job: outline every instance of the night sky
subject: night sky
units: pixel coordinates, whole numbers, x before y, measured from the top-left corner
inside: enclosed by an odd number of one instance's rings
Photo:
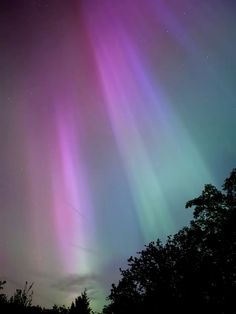
[[[199,194],[206,182],[220,187],[224,179],[236,165],[236,2],[232,0],[25,0],[0,0],[0,279],[6,279],[9,292],[24,285],[24,281],[34,282],[34,303],[49,307],[55,303],[67,305],[87,287],[94,309],[101,309],[113,281],[119,280],[119,267],[125,267],[127,258],[143,248],[144,244],[159,238],[163,239],[188,223],[191,217],[191,210],[184,209],[185,202]]]

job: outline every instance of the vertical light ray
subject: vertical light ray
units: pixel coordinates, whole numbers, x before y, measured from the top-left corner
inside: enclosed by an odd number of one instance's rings
[[[55,217],[57,221],[58,235],[62,248],[62,255],[69,264],[66,272],[75,272],[79,271],[82,275],[90,271],[90,264],[85,253],[82,250],[76,260],[75,247],[76,244],[86,248],[90,246],[90,236],[94,227],[92,223],[92,208],[89,199],[87,182],[84,165],[81,158],[79,131],[80,128],[78,119],[73,116],[76,111],[76,106],[65,106],[57,105],[57,122],[56,120],[58,141],[60,166],[60,171],[61,181],[57,176],[53,177],[53,183],[55,187],[54,196],[54,201]]]
[[[86,287],[91,288],[96,304],[105,302],[102,295],[118,277],[118,268],[124,264],[127,257],[148,242],[157,238],[166,239],[167,234],[174,233],[189,222],[191,211],[183,211],[184,202],[199,194],[204,183],[221,184],[222,180],[235,165],[235,60],[236,50],[235,5],[233,1],[209,0],[128,0],[34,1],[26,0],[14,5],[7,1],[0,5],[0,70],[0,138],[1,142],[0,193],[1,206],[0,213],[1,251],[5,255],[0,257],[1,270],[20,285],[26,280],[35,282],[41,294],[49,297],[42,306],[51,306],[55,303],[69,303]],[[62,289],[58,282],[65,284]],[[42,301],[36,298],[35,303]]]
[[[157,229],[164,233],[173,226],[173,224],[164,192],[158,179],[159,175],[156,163],[160,158],[157,151],[161,149],[158,145],[154,148],[149,146],[144,132],[148,133],[139,122],[145,119],[151,123],[145,126],[156,133],[156,137],[163,137],[168,141],[167,150],[171,151],[177,164],[181,164],[181,152],[176,141],[175,127],[180,127],[178,134],[182,140],[191,150],[191,155],[203,174],[209,175],[205,166],[181,125],[171,111],[167,98],[162,95],[161,89],[148,75],[136,51],[134,45],[126,30],[126,25],[122,25],[110,8],[105,13],[96,14],[101,18],[96,20],[96,30],[93,17],[89,23],[91,40],[94,44],[94,49],[107,108],[116,141],[125,166],[131,189],[136,205],[140,226],[146,240],[150,240],[155,234]],[[108,19],[112,20],[113,28],[108,30]],[[150,158],[150,152],[156,156],[156,162]],[[152,125],[155,120],[156,126]]]
[[[133,107],[139,106],[139,102],[142,101],[142,96],[139,91],[139,87],[136,82],[137,78],[132,77],[132,68],[130,68],[130,61],[125,54],[123,46],[120,50],[117,40],[108,39],[105,41],[96,42],[96,48],[98,66],[99,68],[107,106],[111,122],[118,146],[125,165],[131,188],[137,209],[137,213],[142,230],[146,240],[155,234],[158,221],[158,227],[164,229],[172,223],[164,200],[162,194],[161,188],[141,136],[135,116]],[[131,101],[136,104],[131,105]],[[158,202],[160,206],[156,207]]]

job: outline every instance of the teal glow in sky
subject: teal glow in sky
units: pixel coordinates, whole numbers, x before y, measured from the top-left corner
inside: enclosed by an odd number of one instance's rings
[[[236,3],[229,0],[126,0],[122,1],[98,0],[14,0],[0,2],[0,222],[0,279],[7,279],[9,290],[21,287],[26,280],[35,282],[34,302],[46,306],[63,303],[67,305],[86,287],[95,309],[101,308],[111,284],[119,279],[119,267],[126,265],[126,260],[150,241],[161,238],[175,232],[189,221],[192,212],[184,209],[185,202],[198,195],[206,182],[219,186],[235,165],[236,157],[236,40]]]

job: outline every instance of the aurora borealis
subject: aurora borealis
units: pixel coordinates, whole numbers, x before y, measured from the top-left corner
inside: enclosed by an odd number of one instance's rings
[[[119,279],[119,267],[126,265],[126,260],[150,241],[172,234],[189,221],[192,212],[184,209],[185,202],[198,195],[206,182],[219,185],[235,165],[236,157],[236,2],[228,0],[0,0],[0,234],[0,279],[7,279],[9,289],[21,287],[26,280],[34,282],[34,302],[50,307],[55,303],[68,304],[86,287],[95,309],[101,308],[112,283]]]

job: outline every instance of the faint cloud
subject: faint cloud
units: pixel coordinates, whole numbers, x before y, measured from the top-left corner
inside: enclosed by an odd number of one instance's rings
[[[84,275],[75,274],[71,274],[69,275],[64,277],[59,280],[55,283],[54,282],[53,287],[60,291],[64,292],[73,293],[77,293],[84,290],[85,288],[87,289],[90,296],[91,297],[95,296],[96,292],[96,291],[95,287],[99,284],[100,280],[100,277],[96,275],[92,274]]]

